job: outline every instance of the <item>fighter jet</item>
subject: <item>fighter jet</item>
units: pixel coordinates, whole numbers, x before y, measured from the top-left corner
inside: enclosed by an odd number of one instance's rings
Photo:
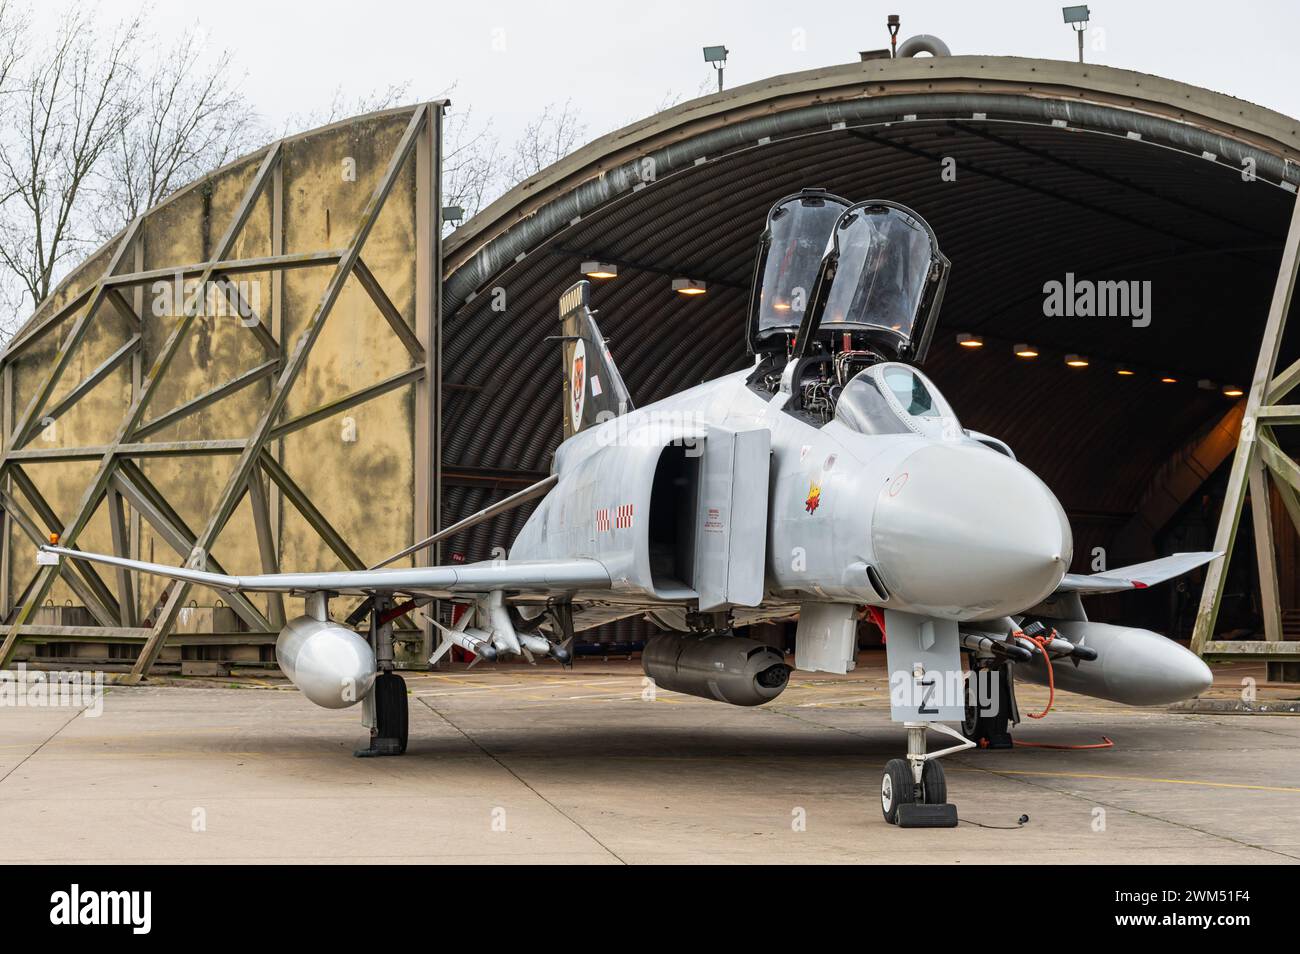
[[[489,662],[515,654],[569,661],[574,633],[624,617],[645,616],[661,628],[642,653],[644,671],[662,688],[740,706],[760,705],[781,695],[793,669],[844,674],[855,666],[858,625],[873,620],[885,634],[893,717],[908,731],[907,757],[889,761],[881,780],[881,809],[888,822],[911,826],[957,824],[939,757],[976,745],[1010,745],[1009,726],[1018,721],[1014,677],[1132,705],[1162,704],[1194,696],[1211,684],[1211,673],[1199,657],[1151,631],[1088,621],[1080,597],[1151,586],[1197,567],[1219,554],[1187,553],[1092,575],[1071,574],[1071,528],[1057,499],[1002,440],[968,429],[922,370],[951,269],[932,229],[916,212],[889,200],[850,201],[811,188],[777,202],[768,216],[756,259],[746,337],[752,366],[637,409],[596,321],[586,280],[569,287],[559,302],[563,435],[549,477],[367,570],[234,576],[207,571],[203,553],[179,568],[49,545],[41,558],[90,560],[232,592],[282,592],[303,595],[307,614],[288,623],[276,645],[281,668],[311,701],[333,709],[362,702],[373,743],[360,754],[398,754],[407,746],[404,683],[393,670],[392,621],[438,599],[454,604],[454,622],[433,619],[441,642],[433,663],[455,646]],[[386,567],[467,527],[534,499],[539,502],[503,560],[455,566]],[[745,633],[756,623],[796,619],[793,657]],[[347,620],[333,621],[328,602],[344,595],[364,598]],[[927,752],[930,730],[956,738],[954,746]]]

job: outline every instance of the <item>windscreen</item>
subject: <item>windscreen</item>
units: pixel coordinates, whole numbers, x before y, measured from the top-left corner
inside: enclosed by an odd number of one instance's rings
[[[912,336],[919,306],[931,264],[932,253],[930,235],[915,219],[897,209],[885,207],[868,208],[851,211],[838,225],[839,260],[820,325],[822,331],[835,324],[890,329],[907,339]]]
[[[853,377],[844,387],[835,409],[834,419],[860,433],[879,435],[913,432],[951,441],[963,433],[960,424],[950,406],[934,385],[913,367],[895,361],[877,364]]]
[[[807,306],[820,263],[837,220],[847,207],[847,203],[836,197],[823,194],[794,196],[778,204],[768,216],[770,238],[763,267],[758,304],[758,338],[773,332],[792,333],[797,330]]]
[[[901,420],[894,405],[886,399],[876,378],[865,372],[851,379],[840,394],[833,417],[856,432],[870,435],[910,433],[910,429]]]

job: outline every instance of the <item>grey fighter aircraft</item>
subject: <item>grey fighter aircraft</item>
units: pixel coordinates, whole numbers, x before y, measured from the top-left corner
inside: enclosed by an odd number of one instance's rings
[[[402,679],[393,671],[392,620],[438,599],[458,605],[451,626],[435,620],[441,642],[434,663],[455,645],[487,661],[515,654],[569,661],[573,633],[620,618],[643,614],[663,628],[642,654],[645,672],[666,689],[738,705],[759,705],[781,695],[792,669],[844,673],[855,667],[857,626],[869,617],[885,632],[893,717],[908,730],[908,757],[887,763],[880,800],[887,821],[905,825],[956,825],[939,757],[976,744],[1009,745],[1008,726],[1018,720],[1011,676],[1133,705],[1161,704],[1193,696],[1210,686],[1211,672],[1196,656],[1155,632],[1088,621],[1080,597],[1154,585],[1213,559],[1214,553],[1188,553],[1092,575],[1071,575],[1072,537],[1065,513],[1049,489],[999,439],[966,429],[934,384],[921,372],[950,269],[927,222],[910,209],[884,199],[852,203],[820,190],[804,190],[771,209],[757,255],[748,327],[753,366],[637,409],[595,321],[585,280],[568,289],[560,301],[564,436],[548,478],[365,571],[230,576],[207,571],[200,552],[182,569],[47,545],[41,558],[91,560],[232,592],[283,592],[304,595],[306,614],[288,623],[277,643],[277,658],[288,677],[316,704],[336,708],[362,702],[373,741],[365,754],[397,754],[406,748],[406,700]],[[504,560],[468,565],[385,567],[495,513],[541,498]],[[740,633],[754,623],[797,619],[793,668],[781,650]],[[364,597],[348,620],[333,622],[328,602],[339,595]],[[956,745],[927,752],[927,729],[955,737]]]

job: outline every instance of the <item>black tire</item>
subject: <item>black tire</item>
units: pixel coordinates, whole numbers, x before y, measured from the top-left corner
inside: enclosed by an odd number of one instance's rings
[[[922,780],[923,800],[924,804],[942,804],[947,802],[946,781],[945,773],[940,763],[936,760],[928,760],[923,764]]]
[[[963,720],[961,726],[962,735],[967,739],[978,743],[979,739],[980,717],[980,711],[979,706],[968,701],[965,707]]]
[[[409,713],[406,686],[402,677],[391,671],[379,675],[376,681],[375,688],[376,715],[378,724],[378,737],[397,740],[399,754],[405,753],[408,741]]]
[[[979,697],[979,670],[972,669],[966,682],[965,705],[964,716],[961,726],[961,731],[964,737],[971,741],[979,742],[979,737],[982,719],[981,714],[982,706]]]
[[[898,807],[902,804],[910,804],[915,802],[915,788],[910,764],[904,759],[892,759],[886,763],[881,784],[881,802],[882,812],[886,821],[891,824],[897,824]]]

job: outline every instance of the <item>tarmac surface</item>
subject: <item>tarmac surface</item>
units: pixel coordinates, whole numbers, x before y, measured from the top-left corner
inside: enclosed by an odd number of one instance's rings
[[[546,665],[407,675],[412,705],[409,751],[399,758],[356,759],[351,752],[365,740],[358,710],[322,711],[281,681],[248,674],[224,683],[171,679],[137,688],[107,686],[98,718],[75,708],[0,707],[0,862],[775,863],[1294,863],[1300,860],[1300,716],[1202,714],[1122,707],[1060,692],[1048,718],[1020,725],[1020,742],[1089,745],[1108,735],[1116,744],[1107,749],[969,751],[945,759],[950,794],[964,822],[955,830],[902,830],[884,823],[877,800],[881,768],[905,749],[903,731],[888,721],[888,690],[880,654],[867,654],[858,670],[842,678],[797,674],[776,703],[745,710],[647,687],[636,662],[580,660],[572,671]],[[1244,678],[1258,680],[1260,700],[1296,700],[1300,687],[1264,687],[1262,667],[1218,666],[1211,698],[1237,698]],[[1021,712],[1041,710],[1047,690],[1020,686]]]

